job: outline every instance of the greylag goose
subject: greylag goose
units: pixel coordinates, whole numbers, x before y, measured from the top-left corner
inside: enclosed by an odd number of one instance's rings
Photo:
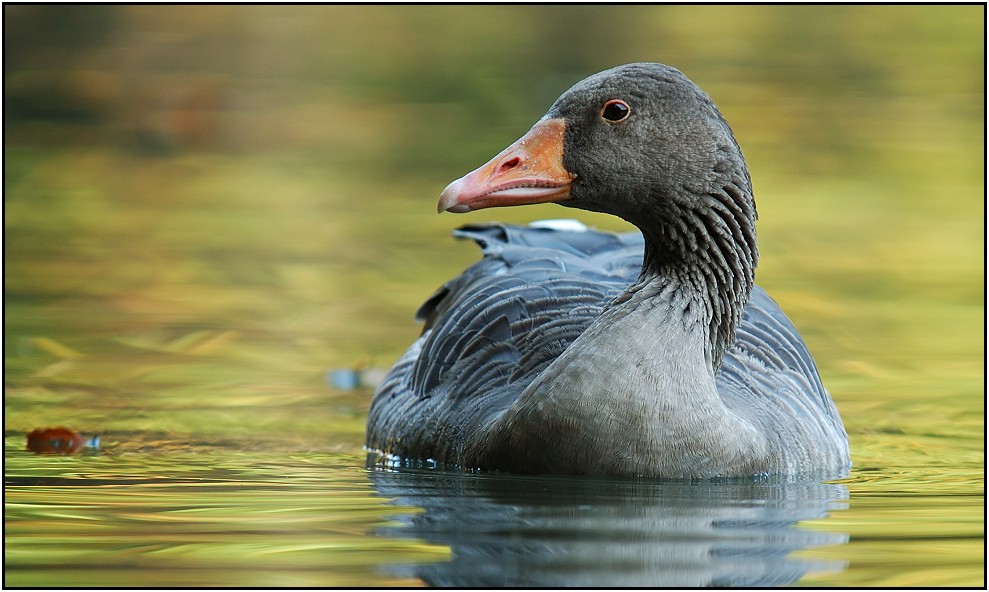
[[[642,233],[614,234],[563,225],[472,225],[454,233],[480,243],[485,257],[439,289],[418,311],[425,328],[376,389],[368,416],[366,447],[376,462],[513,472],[699,478],[837,473],[850,466],[847,433],[803,340],[782,310],[753,280],[758,257],[755,230],[756,211],[747,166],[730,128],[708,95],[675,68],[653,63],[634,63],[595,74],[564,92],[527,134],[478,169],[451,183],[441,194],[438,210],[459,213],[485,208],[549,202],[619,216],[636,226]]]

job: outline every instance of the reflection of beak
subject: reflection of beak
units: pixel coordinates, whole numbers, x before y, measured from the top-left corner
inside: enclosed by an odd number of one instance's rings
[[[564,119],[540,119],[528,133],[496,156],[486,164],[449,184],[439,197],[438,212],[462,213],[492,207],[510,206],[563,201],[570,197],[570,185],[576,176],[565,170],[562,163],[565,126]]]

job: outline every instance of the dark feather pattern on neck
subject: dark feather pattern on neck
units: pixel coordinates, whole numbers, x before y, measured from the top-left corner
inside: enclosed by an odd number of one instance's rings
[[[654,222],[640,225],[646,240],[644,263],[639,280],[611,304],[620,305],[637,293],[640,299],[669,290],[671,282],[683,293],[683,320],[705,323],[709,341],[707,360],[715,372],[720,365],[724,352],[734,339],[737,326],[752,289],[758,256],[755,228],[756,211],[748,179],[746,175],[733,177],[718,191],[713,191],[672,207],[677,210],[660,213]]]

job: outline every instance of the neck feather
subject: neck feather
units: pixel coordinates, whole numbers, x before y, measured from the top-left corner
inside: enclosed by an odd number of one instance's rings
[[[755,207],[747,178],[733,178],[718,190],[699,196],[695,195],[651,216],[652,220],[639,224],[646,241],[643,266],[639,279],[627,292],[666,290],[671,285],[683,292],[685,307],[681,312],[684,322],[706,324],[710,344],[706,357],[715,370],[719,367],[725,350],[734,340],[737,326],[752,289],[758,254],[755,232]],[[616,300],[615,305],[629,298],[623,296]]]

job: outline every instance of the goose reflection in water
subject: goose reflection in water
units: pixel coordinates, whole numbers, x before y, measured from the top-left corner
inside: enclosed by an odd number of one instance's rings
[[[843,571],[845,562],[816,560],[793,556],[793,551],[848,543],[848,534],[802,528],[798,522],[822,518],[847,506],[848,492],[844,484],[763,479],[708,481],[617,480],[459,473],[405,469],[393,470],[373,469],[368,475],[379,494],[393,499],[394,504],[424,509],[397,516],[398,523],[378,528],[379,536],[420,540],[452,549],[448,561],[413,565],[393,565],[386,568],[391,575],[419,578],[431,586],[544,586],[611,587],[772,586],[793,583],[812,573]]]

